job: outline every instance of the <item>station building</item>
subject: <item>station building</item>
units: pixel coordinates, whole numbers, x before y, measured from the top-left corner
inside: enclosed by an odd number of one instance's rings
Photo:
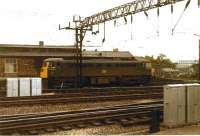
[[[50,45],[46,45],[45,46],[43,42],[41,42],[37,45],[33,45],[5,44],[0,44],[0,77],[39,77],[40,70],[44,59],[50,58],[54,58],[75,59],[76,54],[76,50],[75,46]],[[109,59],[128,60],[135,59],[131,53],[127,52],[122,52],[117,50],[109,51],[89,51],[83,50],[82,55],[83,53],[83,59],[100,58],[105,59]]]
[[[8,44],[0,44],[0,77],[38,77],[39,75],[40,69],[42,65],[43,60],[47,58],[53,57],[57,57],[69,58],[74,57],[75,50],[74,46],[44,46],[43,44],[35,45],[26,45]]]

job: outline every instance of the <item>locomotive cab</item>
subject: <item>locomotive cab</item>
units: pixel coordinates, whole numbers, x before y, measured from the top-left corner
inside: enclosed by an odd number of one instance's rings
[[[56,70],[56,65],[57,65],[56,61],[51,61],[55,59],[47,59],[45,60],[44,61],[42,67],[40,71],[40,77],[43,78],[49,78],[47,77],[51,75],[48,74],[50,74]],[[48,72],[51,71],[51,73]]]
[[[49,62],[43,62],[43,64],[40,71],[40,77],[43,78],[48,78],[48,70]]]

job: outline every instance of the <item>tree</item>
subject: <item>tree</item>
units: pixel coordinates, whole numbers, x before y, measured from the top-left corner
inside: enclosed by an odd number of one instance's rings
[[[169,59],[167,57],[165,54],[159,54],[159,57],[158,55],[156,59],[155,60],[153,56],[146,56],[144,57],[152,63],[152,67],[157,69],[166,68],[175,68],[176,65]]]

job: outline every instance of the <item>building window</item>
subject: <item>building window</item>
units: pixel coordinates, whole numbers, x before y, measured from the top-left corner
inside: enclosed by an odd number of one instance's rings
[[[16,73],[17,71],[17,59],[11,58],[7,58],[5,61],[5,73]]]

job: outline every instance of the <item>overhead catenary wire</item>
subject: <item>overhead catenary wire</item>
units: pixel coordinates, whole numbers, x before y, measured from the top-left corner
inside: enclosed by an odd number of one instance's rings
[[[151,22],[150,22],[152,26],[156,31],[156,35],[157,34],[159,33],[159,29],[157,28],[158,26],[157,27]],[[149,16],[147,12],[145,10],[144,13],[148,21],[150,21],[149,18]],[[157,10],[157,16],[159,14]]]

